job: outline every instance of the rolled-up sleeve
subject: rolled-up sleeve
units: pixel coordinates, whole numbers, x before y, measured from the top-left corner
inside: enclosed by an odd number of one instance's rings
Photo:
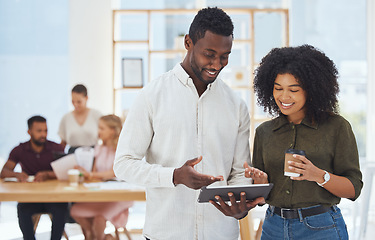
[[[361,190],[363,186],[362,177],[359,164],[359,158],[357,146],[354,134],[350,125],[347,121],[343,119],[339,128],[337,128],[337,138],[333,163],[334,174],[345,177],[349,179],[353,185],[355,190],[355,197],[350,199],[353,201],[359,197]]]

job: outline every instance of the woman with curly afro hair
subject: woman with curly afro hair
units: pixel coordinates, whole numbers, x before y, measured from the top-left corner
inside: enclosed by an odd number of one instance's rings
[[[255,73],[254,88],[258,98],[258,104],[263,107],[265,111],[275,116],[272,120],[262,123],[256,130],[253,151],[253,167],[246,166],[245,176],[253,179],[255,184],[273,182],[274,186],[265,202],[269,203],[263,227],[261,240],[290,239],[348,239],[348,235],[345,222],[337,205],[341,198],[357,199],[363,186],[356,141],[350,125],[343,117],[338,114],[338,103],[337,96],[339,89],[337,80],[338,72],[333,62],[324,53],[309,45],[305,45],[297,47],[273,48],[262,60]],[[287,153],[291,153],[292,159],[284,160]]]

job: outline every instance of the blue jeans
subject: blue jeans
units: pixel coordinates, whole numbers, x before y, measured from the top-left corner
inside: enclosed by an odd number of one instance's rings
[[[273,207],[271,206],[267,209],[261,237],[261,240],[292,240],[296,239],[311,240],[331,240],[335,239],[346,240],[349,238],[345,222],[343,218],[340,210],[337,206],[333,206],[328,212],[303,218],[302,217],[294,219],[285,219],[273,212]]]

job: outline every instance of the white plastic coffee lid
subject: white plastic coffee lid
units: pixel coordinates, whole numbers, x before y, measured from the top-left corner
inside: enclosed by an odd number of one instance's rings
[[[69,169],[68,172],[69,175],[79,175],[80,173],[81,172],[77,169]]]

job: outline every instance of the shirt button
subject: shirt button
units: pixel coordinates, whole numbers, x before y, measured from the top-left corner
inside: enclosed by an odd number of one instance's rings
[[[290,191],[288,190],[285,191],[287,192],[285,193],[290,194]]]

